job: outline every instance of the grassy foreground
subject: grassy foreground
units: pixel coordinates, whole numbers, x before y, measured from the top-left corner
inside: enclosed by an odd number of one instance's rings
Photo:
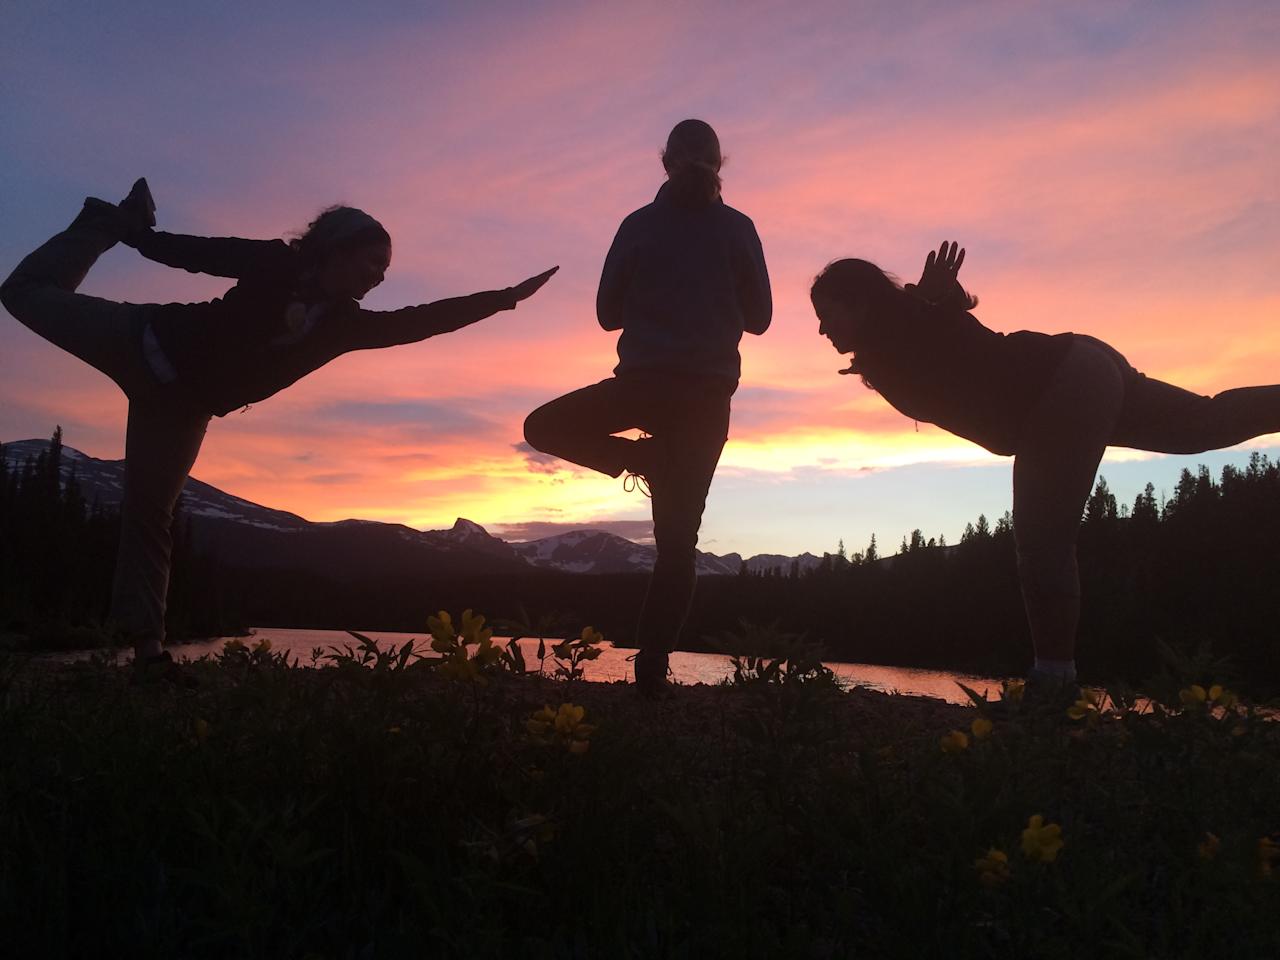
[[[130,683],[131,671],[97,662],[63,667],[12,658],[0,661],[0,915],[10,956],[251,957],[1262,957],[1280,952],[1280,724],[1264,720],[1203,677],[1169,679],[1145,713],[1087,702],[1037,709],[1010,696],[1001,710],[839,689],[816,664],[744,662],[734,685],[679,688],[669,701],[645,702],[631,687],[527,675],[468,617],[460,630],[433,618],[434,659],[368,645],[314,670],[238,643],[190,668],[200,687]],[[561,646],[561,675],[571,676],[596,637]]]

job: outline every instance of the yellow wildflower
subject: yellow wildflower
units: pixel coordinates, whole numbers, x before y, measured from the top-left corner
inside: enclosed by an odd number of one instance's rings
[[[585,626],[581,632],[580,638],[584,643],[593,644],[597,644],[602,643],[604,639],[603,634],[595,630],[590,626]]]
[[[1099,717],[1099,698],[1095,692],[1082,689],[1080,698],[1067,710],[1068,717],[1074,720],[1088,719],[1091,723]]]
[[[1021,679],[1013,679],[1002,682],[1002,699],[1018,702],[1022,701],[1025,690],[1025,681]]]
[[[394,725],[387,728],[387,734],[392,735],[399,735],[402,731],[401,727],[397,725]]]
[[[558,709],[553,710],[549,705],[541,708],[525,721],[526,728],[535,741],[541,744],[548,744],[554,734],[571,753],[580,754],[587,752],[589,748],[588,740],[595,727],[582,721],[585,715],[585,708],[571,703],[562,703]]]
[[[1033,861],[1047,863],[1053,862],[1064,845],[1061,833],[1061,826],[1055,823],[1045,823],[1043,815],[1037,814],[1030,817],[1027,826],[1021,833],[1021,848],[1024,856]]]
[[[968,749],[969,743],[969,736],[962,731],[956,730],[952,730],[947,734],[940,738],[940,747],[944,753],[957,753]]]
[[[993,722],[984,717],[976,717],[971,724],[971,731],[975,739],[980,740],[986,739],[993,732]]]
[[[978,874],[978,880],[984,887],[991,888],[1006,882],[1010,877],[1010,869],[1007,854],[997,848],[990,848],[985,856],[974,859],[974,867]]]
[[[529,732],[539,734],[546,733],[555,722],[556,712],[549,706],[544,706],[533,714],[531,718],[525,722]]]
[[[1180,691],[1179,696],[1182,703],[1188,707],[1195,707],[1203,705],[1206,701],[1207,697],[1207,691],[1201,686],[1197,684],[1192,684],[1191,686]]]
[[[1214,859],[1219,852],[1221,843],[1220,838],[1211,832],[1206,832],[1203,839],[1197,844],[1197,854],[1201,860],[1208,861]]]
[[[568,703],[563,703],[557,712],[554,720],[557,733],[564,735],[571,733],[584,717],[586,711],[583,707]]]
[[[450,614],[444,610],[440,610],[436,616],[428,616],[428,628],[433,640],[431,647],[438,652],[442,652],[454,643],[455,635]]]
[[[270,638],[263,638],[255,645],[253,653],[258,654],[265,654],[270,652],[272,646]]]
[[[492,629],[483,627],[485,620],[484,616],[479,614],[473,614],[472,610],[466,609],[462,615],[462,626],[460,634],[465,643],[486,643],[492,635]]]
[[[232,638],[224,643],[223,653],[228,654],[245,650],[245,645],[241,639],[237,638]]]
[[[1209,690],[1207,696],[1210,701],[1226,709],[1230,709],[1234,707],[1238,701],[1237,696],[1231,691],[1219,684],[1214,684]]]

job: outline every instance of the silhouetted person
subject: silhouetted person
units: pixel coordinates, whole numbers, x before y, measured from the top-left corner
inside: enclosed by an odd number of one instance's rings
[[[1045,687],[1075,682],[1074,650],[1081,601],[1075,547],[1083,510],[1105,447],[1112,445],[1163,453],[1190,454],[1230,446],[1280,429],[1280,386],[1245,387],[1206,397],[1145,376],[1107,343],[1074,332],[1052,336],[1027,330],[1005,335],[987,329],[969,312],[977,302],[956,281],[965,251],[945,242],[937,252],[930,252],[919,285],[901,286],[874,264],[853,258],[832,262],[816,280],[810,294],[821,327],[838,352],[855,355],[844,374],[855,373],[899,411],[915,420],[933,423],[999,455],[1013,455],[1013,518],[1019,576],[1036,657],[1030,679]]]
[[[636,681],[646,693],[659,693],[667,686],[668,653],[676,647],[695,589],[695,548],[706,496],[728,432],[730,401],[740,378],[739,342],[744,331],[762,335],[771,320],[771,293],[761,245],[751,219],[725,204],[720,196],[722,155],[715,130],[700,120],[684,120],[671,131],[662,158],[668,177],[653,202],[624,218],[606,258],[597,296],[597,316],[604,330],[621,330],[614,376],[547,403],[528,415],[524,436],[532,447],[615,477],[625,471],[645,480],[651,496],[657,558],[637,627]],[[612,434],[636,428],[651,436],[633,441]]]
[[[139,666],[171,662],[162,648],[171,545],[170,528],[174,506],[195,461],[210,420],[266,398],[346,352],[415,342],[472,324],[531,296],[554,272],[554,268],[514,287],[385,312],[363,310],[357,302],[382,281],[391,259],[390,235],[375,219],[358,209],[338,206],[323,211],[295,241],[193,237],[154,231],[154,207],[143,179],[119,206],[90,198],[72,224],[24,259],[0,288],[0,302],[27,327],[108,375],[129,399],[120,542],[112,594],[112,620],[132,640]],[[75,293],[97,258],[119,240],[159,263],[238,281],[223,297],[202,303],[140,304],[120,303]]]

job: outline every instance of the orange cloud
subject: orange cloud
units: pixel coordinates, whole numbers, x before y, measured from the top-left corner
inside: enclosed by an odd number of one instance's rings
[[[365,18],[341,28],[318,16],[301,46],[209,30],[201,45],[176,43],[174,56],[218,59],[231,90],[261,93],[228,113],[203,91],[182,89],[208,116],[181,124],[166,100],[147,100],[153,79],[86,83],[35,64],[31,89],[45,89],[47,113],[102,141],[110,169],[75,158],[56,130],[42,140],[62,182],[41,196],[60,210],[77,182],[87,191],[145,161],[165,227],[196,233],[277,236],[302,227],[325,204],[346,200],[382,217],[395,239],[392,272],[367,303],[376,310],[513,283],[556,262],[562,273],[521,309],[420,345],[348,355],[249,412],[214,422],[195,474],[239,495],[321,520],[363,516],[440,527],[461,514],[486,523],[643,516],[648,504],[621,498],[618,482],[571,469],[532,471],[518,445],[524,414],[550,397],[609,375],[615,338],[596,327],[592,302],[603,256],[622,216],[649,200],[662,178],[657,154],[670,123],[696,113],[716,122],[729,155],[725,198],[753,217],[762,235],[775,287],[775,327],[742,343],[744,377],[722,475],[792,485],[802,498],[833,476],[911,464],[992,464],[975,446],[903,418],[839,369],[841,360],[818,335],[806,289],[830,258],[862,254],[912,280],[928,247],[953,236],[969,245],[966,279],[982,299],[977,315],[993,329],[1081,330],[1111,341],[1145,372],[1204,392],[1271,380],[1280,350],[1280,252],[1271,236],[1280,198],[1273,159],[1280,144],[1280,86],[1265,6],[1225,12],[1170,10],[1156,22],[1129,11],[1008,2],[939,11],[912,23],[896,4],[753,8],[750,18],[727,6],[526,8],[425,20]],[[26,437],[74,421],[68,440],[104,457],[123,452],[124,401],[108,381],[6,321],[0,329],[0,428]],[[227,284],[143,263],[119,249],[94,269],[85,290],[123,300],[206,299]],[[75,211],[73,204],[0,240],[11,261]],[[749,542],[753,516],[746,510],[720,522]],[[169,125],[147,126],[155,110]]]

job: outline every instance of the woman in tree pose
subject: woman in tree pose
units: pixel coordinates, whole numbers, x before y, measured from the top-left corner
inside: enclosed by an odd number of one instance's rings
[[[112,594],[112,620],[133,642],[138,667],[164,672],[173,661],[162,648],[171,545],[170,528],[174,506],[195,461],[210,420],[266,398],[346,352],[411,343],[463,327],[510,308],[540,289],[556,268],[511,287],[387,312],[365,311],[358,302],[382,280],[391,258],[390,235],[371,215],[347,206],[323,210],[299,239],[290,242],[184,236],[154,231],[154,205],[143,179],[118,206],[91,197],[70,226],[26,257],[0,287],[0,299],[11,314],[32,330],[111,377],[129,399],[120,541]],[[120,241],[152,260],[194,272],[235,279],[237,283],[220,299],[192,304],[128,304],[75,293],[98,256]]]
[[[933,423],[999,455],[1013,455],[1013,518],[1019,577],[1036,656],[1029,678],[1041,690],[1074,683],[1076,632],[1081,602],[1075,547],[1083,508],[1107,445],[1186,455],[1217,449],[1280,430],[1280,386],[1245,387],[1206,397],[1143,375],[1109,344],[1074,332],[1053,336],[1024,330],[1006,336],[984,327],[969,311],[978,303],[957,281],[965,250],[946,242],[928,255],[920,283],[903,286],[872,263],[851,258],[832,262],[812,283],[811,299],[820,323],[819,330],[840,353],[854,355],[844,374],[857,374],[901,413],[916,420]]]
[[[771,320],[771,293],[761,245],[751,219],[724,203],[720,194],[722,157],[716,132],[702,120],[684,120],[672,130],[661,158],[668,177],[653,202],[625,217],[606,257],[596,303],[598,321],[606,331],[622,330],[614,376],[551,401],[527,416],[524,436],[533,448],[615,477],[626,471],[651,495],[657,557],[637,628],[636,682],[646,694],[661,694],[667,688],[668,653],[675,648],[694,593],[697,537],[707,493],[729,430],[730,400],[740,377],[739,342],[743,333],[764,334]],[[651,435],[634,441],[613,434],[635,428]]]

